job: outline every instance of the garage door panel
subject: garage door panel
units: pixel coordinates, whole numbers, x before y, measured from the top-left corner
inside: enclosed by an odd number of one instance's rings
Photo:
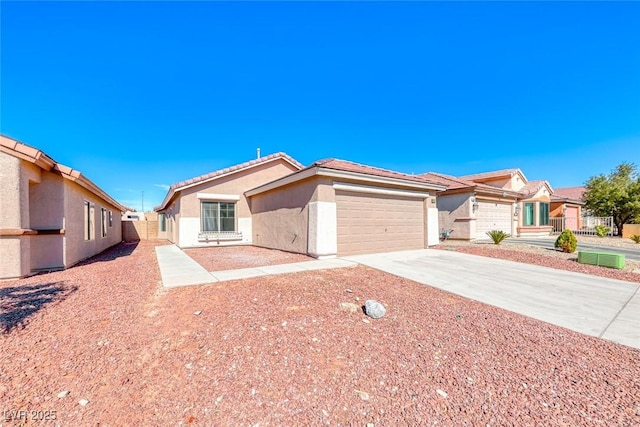
[[[511,228],[512,224],[511,215],[512,207],[511,203],[499,203],[495,202],[479,201],[476,216],[476,238],[483,239],[489,238],[485,233],[492,230],[501,230],[507,233],[511,233]]]
[[[338,226],[338,255],[348,255],[423,248],[425,232],[424,205],[423,199],[415,199],[399,197],[343,192],[336,192],[336,198]]]

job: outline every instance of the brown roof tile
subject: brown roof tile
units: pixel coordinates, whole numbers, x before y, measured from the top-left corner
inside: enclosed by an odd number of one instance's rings
[[[438,183],[419,175],[412,175],[375,167],[338,159],[330,158],[314,162],[309,168],[314,167],[319,167],[343,171],[359,173],[377,176],[400,179],[428,184],[438,184]]]
[[[582,200],[582,197],[585,191],[585,187],[581,186],[574,186],[576,187],[571,187],[555,188],[553,194],[554,198],[559,198],[575,200]]]

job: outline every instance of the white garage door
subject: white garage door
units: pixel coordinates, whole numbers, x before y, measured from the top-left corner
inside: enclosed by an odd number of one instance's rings
[[[424,199],[420,199],[347,192],[336,192],[338,256],[425,248],[425,233]]]
[[[501,230],[507,233],[511,234],[511,225],[512,221],[511,216],[511,203],[501,203],[484,201],[480,201],[476,215],[476,239],[488,239],[486,232],[493,230]]]

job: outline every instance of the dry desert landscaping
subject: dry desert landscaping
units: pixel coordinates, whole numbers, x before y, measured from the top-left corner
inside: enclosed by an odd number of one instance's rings
[[[122,426],[275,426],[298,425],[388,426],[411,425],[468,426],[640,426],[640,351],[511,313],[362,266],[249,279],[166,290],[161,287],[154,247],[167,242],[140,242],[119,245],[71,269],[0,283],[0,395],[1,425]],[[447,248],[495,256],[523,258],[518,248],[448,243]],[[360,304],[373,297],[387,306],[387,316],[374,321],[361,312],[341,309],[341,302]],[[575,268],[576,262],[532,249],[525,259],[559,268]],[[220,254],[225,269],[246,266],[247,256]],[[640,276],[632,271],[621,271],[627,281]],[[212,262],[209,254],[199,252],[200,262]]]

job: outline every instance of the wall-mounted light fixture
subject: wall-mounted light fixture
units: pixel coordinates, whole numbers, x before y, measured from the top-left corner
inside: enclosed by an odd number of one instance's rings
[[[474,198],[472,205],[472,210],[474,214],[478,209],[479,205],[479,204]]]
[[[514,217],[517,217],[519,215],[520,209],[520,205],[518,204],[516,204],[514,210]]]

